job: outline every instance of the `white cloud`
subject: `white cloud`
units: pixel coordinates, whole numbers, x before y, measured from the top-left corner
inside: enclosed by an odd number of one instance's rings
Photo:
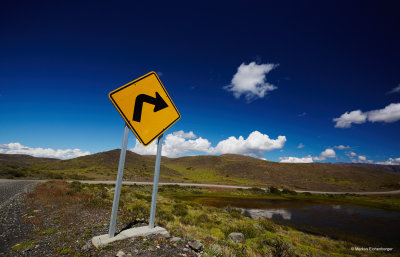
[[[363,113],[359,110],[356,110],[349,113],[347,111],[338,118],[334,118],[333,121],[336,122],[335,127],[338,128],[350,128],[352,123],[361,124],[366,122],[367,116],[367,115]]]
[[[350,157],[354,157],[358,155],[354,152],[350,151],[345,153],[347,154],[346,155]]]
[[[371,111],[368,112],[368,120],[372,122],[384,122],[388,123],[395,122],[399,120],[400,120],[400,103],[396,103],[396,104],[393,103],[389,105],[382,109],[375,110]]]
[[[394,158],[396,159],[390,158],[386,161],[382,162],[376,162],[376,164],[389,165],[400,165],[400,157],[398,158]]]
[[[325,160],[329,158],[335,158],[336,156],[336,155],[335,151],[331,148],[327,148],[327,149],[322,152],[321,152],[319,157],[313,157],[314,160],[320,161]]]
[[[399,93],[400,91],[400,83],[398,86],[394,88],[390,91],[389,90],[388,94],[396,93]]]
[[[266,96],[268,92],[277,89],[277,87],[271,84],[266,81],[266,75],[273,69],[279,65],[273,64],[257,64],[254,62],[252,62],[247,65],[243,63],[239,66],[236,74],[234,75],[230,85],[223,87],[226,90],[232,92],[235,98],[240,98],[241,95],[244,95],[247,101],[251,101],[258,98],[262,98]]]
[[[313,158],[309,155],[307,156],[302,158],[294,157],[280,157],[280,162],[283,163],[311,163],[313,162]]]
[[[194,140],[193,139],[197,137],[192,131],[186,133],[182,130],[166,135],[165,137],[162,149],[162,155],[170,157],[177,157],[189,152],[208,152],[211,144],[208,140],[200,137]],[[155,141],[151,144],[149,146],[145,147],[136,140],[136,146],[130,150],[134,152],[143,155],[155,155],[157,148]]]
[[[301,142],[297,147],[297,148],[302,149],[304,146]]]
[[[372,160],[368,160],[366,156],[362,155],[358,155],[358,160],[352,159],[352,162],[357,163],[373,163],[373,161]]]
[[[392,103],[384,108],[370,111],[366,112],[362,112],[361,110],[356,110],[349,113],[347,111],[338,118],[334,118],[333,121],[336,122],[335,127],[338,128],[350,128],[352,123],[359,124],[365,123],[367,120],[371,122],[384,122],[388,123],[395,122],[400,120],[400,103]]]
[[[240,154],[252,156],[259,158],[263,158],[264,152],[282,148],[286,141],[286,136],[280,136],[276,139],[270,139],[268,135],[255,131],[250,134],[246,140],[241,135],[237,138],[233,136],[219,142],[216,147],[212,147],[209,141],[200,137],[199,138],[192,132],[186,133],[182,131],[178,131],[166,136],[163,144],[162,153],[163,156],[172,157],[178,157],[190,152],[202,152],[210,154],[225,154],[227,153]],[[130,150],[139,154],[148,154],[155,155],[157,146],[155,142],[146,147],[142,146],[137,140],[135,147]]]
[[[333,147],[340,150],[349,149],[350,149],[350,146],[338,145],[339,146],[335,146]]]
[[[286,141],[286,136],[280,136],[276,139],[270,139],[268,135],[261,133],[257,131],[253,131],[245,140],[241,135],[237,138],[232,136],[225,140],[219,142],[215,148],[211,148],[209,152],[212,153],[218,153],[222,154],[229,153],[248,155],[256,157],[262,157],[264,151],[270,151],[276,149],[281,149],[284,145]]]
[[[7,154],[24,154],[39,157],[55,158],[62,159],[69,159],[91,154],[87,151],[83,151],[79,149],[64,149],[66,150],[59,149],[55,150],[50,148],[33,148],[21,145],[20,143],[10,143],[8,144],[0,144],[0,153]]]
[[[366,156],[360,155],[359,154],[358,159],[361,163],[362,162],[367,160]]]

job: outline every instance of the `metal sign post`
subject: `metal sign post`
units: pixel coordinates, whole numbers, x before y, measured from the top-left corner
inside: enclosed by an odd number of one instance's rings
[[[151,72],[114,90],[109,93],[109,98],[126,123],[125,124],[124,133],[119,163],[112,210],[110,221],[109,233],[101,236],[93,237],[92,242],[96,247],[118,240],[134,236],[144,235],[149,232],[154,233],[167,232],[164,228],[158,227],[154,227],[156,210],[156,206],[159,178],[163,137],[163,133],[176,122],[180,119],[181,116],[165,88],[155,72]],[[130,128],[137,138],[143,146],[147,146],[157,139],[158,143],[157,150],[150,215],[149,226],[129,229],[122,231],[119,235],[115,236],[117,216],[126,154],[129,130]]]
[[[157,153],[156,158],[155,169],[153,185],[153,189],[151,207],[150,217],[149,226],[150,228],[154,228],[155,219],[156,207],[157,197],[158,187],[159,177],[161,158],[162,146],[163,138],[163,134],[162,134],[158,137],[157,148]]]
[[[122,180],[124,167],[126,154],[128,138],[129,134],[129,127],[125,124],[123,137],[121,150],[119,163],[118,170],[116,185],[114,195],[110,224],[108,236],[109,234],[109,238],[114,237],[115,233],[116,226],[116,222],[118,210],[120,194],[121,190]]]

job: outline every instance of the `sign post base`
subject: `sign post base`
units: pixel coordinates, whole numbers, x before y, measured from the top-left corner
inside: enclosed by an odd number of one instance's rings
[[[138,227],[129,229],[122,231],[118,234],[115,236],[111,237],[107,234],[102,235],[93,237],[92,240],[92,244],[97,248],[101,247],[112,242],[141,236],[146,236],[154,234],[158,234],[167,237],[169,237],[169,232],[165,229],[161,227],[148,228],[150,227],[148,226],[141,226],[143,227]]]

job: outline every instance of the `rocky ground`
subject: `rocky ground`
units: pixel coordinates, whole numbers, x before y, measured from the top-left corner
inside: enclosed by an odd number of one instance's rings
[[[190,241],[185,238],[175,237],[171,235],[164,236],[156,235],[131,239],[115,242],[97,249],[91,244],[91,237],[108,233],[109,211],[105,208],[81,204],[82,199],[76,202],[73,194],[69,199],[67,194],[43,202],[43,197],[38,197],[40,191],[33,194],[21,194],[10,201],[0,211],[0,256],[203,256],[202,245],[200,241]],[[117,223],[117,232],[127,228],[146,225],[146,220],[136,220],[131,224]]]

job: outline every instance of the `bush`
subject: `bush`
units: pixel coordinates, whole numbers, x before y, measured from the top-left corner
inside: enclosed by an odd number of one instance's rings
[[[203,213],[196,217],[196,223],[200,225],[203,224],[208,224],[212,222],[209,218],[207,214]]]
[[[260,233],[261,232],[257,229],[255,227],[252,222],[243,222],[236,225],[226,227],[223,231],[226,236],[233,232],[238,232],[243,234],[245,238],[246,239],[253,238],[257,237]]]
[[[294,252],[288,243],[281,238],[277,238],[274,243],[273,247],[275,248],[274,255],[274,256],[281,257],[289,257],[296,256]]]
[[[241,209],[236,208],[232,207],[229,204],[225,209],[230,215],[232,217],[237,219],[241,219],[243,217]]]
[[[173,207],[173,209],[172,213],[177,216],[181,216],[182,217],[187,215],[188,213],[188,209],[186,205],[181,203],[177,204],[176,203]]]
[[[136,191],[135,196],[137,199],[142,199],[148,202],[151,202],[152,196],[150,195],[146,195],[139,193],[137,193]]]
[[[150,207],[145,204],[139,203],[135,203],[127,206],[128,215],[131,217],[133,217],[135,219],[148,219],[148,218],[150,214]]]
[[[298,193],[292,190],[286,189],[286,188],[282,190],[283,195],[284,194],[288,194],[295,195]]]
[[[275,233],[277,231],[276,228],[275,222],[274,224],[271,220],[265,219],[260,219],[259,221],[258,219],[258,224],[263,230],[267,230],[267,231]]]
[[[251,193],[259,195],[263,195],[267,192],[265,190],[260,188],[254,187],[253,187],[249,189]]]
[[[181,217],[180,220],[181,223],[187,225],[195,225],[195,218],[191,215],[188,215]]]
[[[269,188],[269,192],[272,194],[275,194],[280,195],[281,193],[281,191],[277,188],[272,186]]]
[[[80,192],[82,189],[82,184],[80,182],[75,181],[71,182],[68,186],[68,188],[75,192]]]
[[[156,216],[160,221],[160,223],[165,224],[167,222],[175,221],[174,220],[174,216],[169,212],[165,210],[158,208],[157,208],[156,212]]]

